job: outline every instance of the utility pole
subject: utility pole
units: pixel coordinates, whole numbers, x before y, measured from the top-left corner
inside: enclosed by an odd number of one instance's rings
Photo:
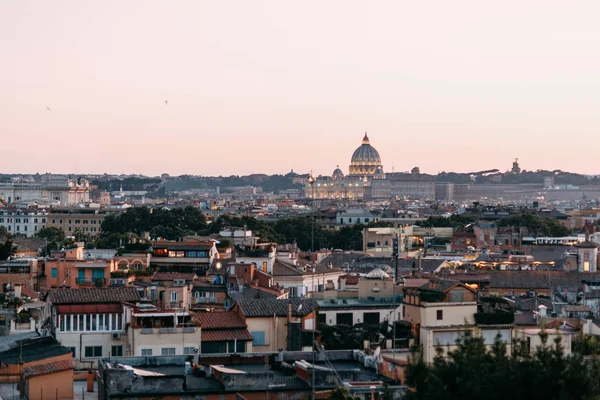
[[[316,373],[315,364],[316,360],[315,349],[315,345],[316,317],[314,309],[315,309],[313,304],[313,315],[312,338],[311,346],[312,352],[312,361],[313,367],[311,383],[312,393],[312,400],[315,400],[315,377]],[[315,179],[312,177],[312,171],[309,179],[309,183],[311,186],[311,252],[314,252],[314,227],[315,223],[314,200],[314,185]],[[316,260],[313,264],[312,273],[312,292],[311,299],[314,303],[314,293],[315,289],[314,284],[314,277],[316,270]]]

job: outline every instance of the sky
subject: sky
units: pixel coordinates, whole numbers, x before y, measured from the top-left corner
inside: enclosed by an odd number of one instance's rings
[[[360,144],[365,131],[380,154],[385,171],[406,171],[418,165],[422,172],[507,170],[516,156],[524,170],[559,169],[596,175],[600,120],[600,1],[508,0],[497,2],[476,0],[402,1],[306,0],[302,1],[92,0],[6,0],[0,4],[0,173],[117,173],[217,175],[300,172],[330,174],[338,164],[347,173],[352,153]]]

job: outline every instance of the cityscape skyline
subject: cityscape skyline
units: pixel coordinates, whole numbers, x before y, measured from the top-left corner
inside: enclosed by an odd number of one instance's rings
[[[432,13],[430,5],[393,2],[366,5],[358,2],[303,3],[303,7],[278,2],[236,3],[233,13],[229,5],[186,1],[166,5],[160,1],[102,2],[5,3],[0,6],[0,38],[7,62],[0,65],[0,121],[4,147],[14,149],[28,142],[27,152],[13,151],[3,155],[3,172],[79,171],[116,173],[224,175],[294,171],[330,174],[338,164],[346,172],[350,155],[366,130],[381,155],[384,171],[404,171],[418,165],[423,172],[472,171],[508,167],[515,157],[521,158],[523,169],[558,169],[587,174],[598,173],[589,162],[594,157],[600,118],[597,114],[600,60],[598,49],[600,26],[594,22],[600,5],[590,0],[573,9],[556,2],[507,2],[495,7],[468,0],[448,4],[439,2]],[[584,145],[565,153],[566,141],[575,139]]]

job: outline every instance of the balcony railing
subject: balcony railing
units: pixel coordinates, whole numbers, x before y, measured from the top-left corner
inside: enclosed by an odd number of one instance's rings
[[[76,283],[79,285],[89,285],[104,286],[106,283],[106,278],[91,278],[93,279],[85,278],[76,278]]]
[[[214,297],[196,297],[196,304],[212,304],[217,303],[217,299]]]
[[[180,326],[176,327],[172,327],[152,328],[140,328],[140,334],[145,335],[164,334],[168,334],[195,333],[199,328],[192,326]]]

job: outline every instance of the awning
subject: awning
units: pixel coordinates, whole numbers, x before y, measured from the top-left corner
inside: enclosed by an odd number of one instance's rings
[[[253,339],[250,333],[245,329],[229,329],[207,330],[202,329],[201,334],[201,341],[205,342],[228,341],[236,340],[243,341],[252,341]]]
[[[103,269],[107,267],[107,263],[101,263],[95,262],[97,263],[78,263],[73,266],[76,268],[99,268]]]
[[[60,305],[56,306],[58,314],[98,314],[119,313],[123,313],[123,308],[121,304],[89,304],[87,305]]]

